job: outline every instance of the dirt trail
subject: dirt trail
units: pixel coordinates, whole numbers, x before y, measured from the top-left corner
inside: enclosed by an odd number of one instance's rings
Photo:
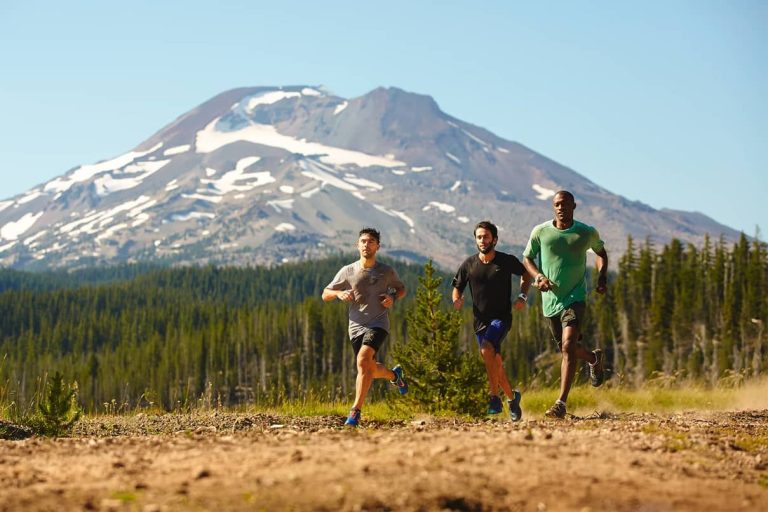
[[[0,441],[0,511],[122,510],[151,511],[214,510],[377,510],[633,511],[768,510],[768,410],[757,411],[652,415],[648,414],[600,415],[556,421],[529,418],[518,424],[499,421],[461,423],[445,420],[382,423],[370,422],[358,430],[340,429],[341,417],[289,418],[265,415],[226,414],[146,416],[91,419],[80,424],[74,438]]]

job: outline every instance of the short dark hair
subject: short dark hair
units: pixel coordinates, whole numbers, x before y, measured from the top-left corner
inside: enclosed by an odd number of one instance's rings
[[[361,235],[367,234],[376,239],[377,243],[380,243],[380,232],[374,228],[370,227],[366,227],[362,229],[359,231],[358,239],[363,236]]]
[[[557,191],[553,197],[559,195],[560,195],[568,199],[572,202],[575,202],[575,198],[573,194],[570,192],[566,190],[559,190],[561,191]]]
[[[498,237],[498,231],[497,226],[488,220],[484,220],[476,224],[473,233],[473,237],[476,233],[477,229],[482,228],[490,231],[492,235],[492,238],[497,239]]]

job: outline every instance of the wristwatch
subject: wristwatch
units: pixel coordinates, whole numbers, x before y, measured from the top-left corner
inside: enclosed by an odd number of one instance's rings
[[[523,301],[527,302],[528,298],[528,297],[525,293],[521,292],[518,296],[518,298],[523,300]]]

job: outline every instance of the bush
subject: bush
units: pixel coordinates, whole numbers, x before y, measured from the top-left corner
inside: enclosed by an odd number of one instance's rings
[[[62,374],[57,371],[50,380],[43,398],[38,405],[38,417],[31,427],[39,433],[48,436],[59,436],[68,432],[79,419],[82,411],[77,403],[77,389],[76,384],[72,386],[65,386]]]
[[[484,366],[477,356],[459,349],[459,335],[462,318],[459,312],[451,311],[442,307],[443,298],[439,289],[442,279],[434,276],[434,270],[431,259],[424,267],[424,274],[419,280],[414,306],[407,314],[407,335],[405,343],[392,346],[393,356],[403,367],[409,386],[409,393],[403,397],[405,402],[428,412],[452,412],[479,417],[484,414],[487,398]]]

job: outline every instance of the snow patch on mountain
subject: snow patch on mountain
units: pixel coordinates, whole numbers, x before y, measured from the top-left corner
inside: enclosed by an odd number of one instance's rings
[[[193,219],[211,219],[215,218],[215,214],[206,212],[201,212],[192,211],[190,212],[172,214],[169,219],[174,222],[182,222],[187,221]]]
[[[365,188],[372,190],[382,190],[384,187],[381,185],[372,181],[365,179],[356,177],[355,175],[349,175],[349,174],[345,176],[344,180],[360,187]]]
[[[219,129],[220,118],[215,118],[204,129],[196,133],[196,152],[201,153],[209,153],[229,144],[239,141],[244,141],[262,145],[284,149],[292,153],[296,153],[308,156],[318,156],[322,162],[333,165],[356,165],[360,167],[380,166],[385,167],[396,167],[406,165],[396,160],[355,151],[329,146],[284,135],[279,133],[273,125],[252,124],[236,130],[228,131]]]
[[[16,201],[18,205],[24,204],[33,201],[44,194],[38,189],[33,190],[28,192],[21,198]]]
[[[321,187],[315,187],[311,189],[304,192],[300,194],[302,198],[309,198],[311,197],[321,190]]]
[[[461,165],[461,160],[450,152],[447,152],[445,153],[446,157],[447,157],[458,165]]]
[[[390,216],[398,218],[404,221],[409,227],[411,233],[415,233],[415,225],[414,221],[403,212],[389,209],[381,205],[373,204],[374,208]]]
[[[241,107],[248,115],[252,114],[256,107],[260,105],[269,105],[285,99],[302,97],[300,92],[274,91],[269,91],[246,97],[232,107],[234,111]]]
[[[334,110],[334,116],[337,115],[344,110],[348,106],[348,102],[346,101],[344,101],[344,102],[336,106]]]
[[[432,201],[425,205],[422,209],[422,211],[428,211],[433,208],[435,208],[445,213],[452,213],[456,211],[455,207],[441,202]]]
[[[455,183],[450,187],[450,191],[452,192],[457,190],[460,186],[461,185],[461,181],[455,181]]]
[[[132,151],[106,161],[95,164],[81,166],[67,176],[57,178],[47,183],[44,187],[44,191],[49,192],[63,192],[67,190],[76,183],[86,181],[97,175],[122,168],[134,161],[158,150],[164,144],[161,142],[148,150],[142,152]]]
[[[17,244],[17,241],[12,241],[12,242],[2,245],[0,245],[0,253],[4,252],[10,249]]]
[[[312,179],[319,181],[324,185],[329,185],[347,191],[356,191],[357,187],[335,176],[336,172],[337,171],[332,168],[310,160],[299,161],[300,166],[302,169],[301,174]]]
[[[44,230],[41,230],[35,234],[25,239],[22,243],[26,246],[32,248],[34,248],[37,244],[35,241],[47,233],[47,230],[43,229]]]
[[[250,156],[238,160],[233,170],[226,171],[220,179],[201,179],[200,182],[213,188],[213,192],[219,194],[226,194],[234,191],[243,192],[275,182],[276,180],[269,171],[252,172],[250,173],[245,172],[247,168],[259,162],[261,158],[256,156]],[[246,181],[246,183],[240,183]]]
[[[223,198],[219,195],[213,195],[215,196],[208,195],[203,191],[198,191],[190,195],[186,193],[182,194],[183,198],[200,200],[213,203],[219,203]]]
[[[108,173],[95,179],[94,184],[97,195],[102,197],[118,191],[130,189],[139,185],[148,177],[167,165],[172,160],[161,160],[157,161],[147,161],[129,165],[125,167],[122,171],[116,171],[113,173]],[[127,174],[139,174],[135,176],[125,177],[119,177]]]
[[[20,236],[21,235],[33,226],[38,219],[43,215],[43,211],[36,213],[27,213],[16,221],[9,222],[0,228],[0,240],[16,241]]]
[[[276,231],[281,232],[285,232],[294,231],[297,229],[296,228],[293,224],[289,223],[280,223],[273,229]]]
[[[188,151],[192,146],[188,144],[184,144],[186,145],[181,145],[166,149],[163,153],[163,156],[170,156],[184,153]]]
[[[281,213],[283,209],[292,209],[293,207],[294,199],[287,199],[285,200],[273,200],[267,201],[266,205],[273,208],[276,212]]]
[[[94,234],[106,226],[113,220],[116,215],[126,212],[129,216],[132,214],[138,215],[140,211],[153,205],[156,201],[143,195],[135,200],[125,202],[112,208],[107,210],[90,212],[83,218],[62,226],[58,231],[62,234],[69,234],[70,238],[74,238],[81,234]]]
[[[537,184],[532,184],[532,188],[537,194],[536,199],[543,200],[547,200],[555,195],[556,191],[542,186]]]
[[[113,236],[113,234],[119,231],[128,227],[128,224],[124,223],[122,223],[109,227],[101,233],[95,237],[95,241],[98,243],[105,239],[107,239]]]
[[[14,204],[14,201],[0,201],[0,211],[2,211],[13,204]]]

